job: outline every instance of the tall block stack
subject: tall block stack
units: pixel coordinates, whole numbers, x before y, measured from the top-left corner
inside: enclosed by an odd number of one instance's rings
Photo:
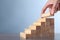
[[[54,18],[52,18],[46,17],[49,16],[51,16],[47,14],[47,16],[46,16],[46,13],[45,16],[39,19],[30,26],[28,27],[30,28],[25,29],[24,32],[20,32],[20,40],[54,40]]]

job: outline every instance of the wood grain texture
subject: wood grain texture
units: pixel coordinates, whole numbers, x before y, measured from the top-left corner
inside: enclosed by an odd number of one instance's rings
[[[33,23],[31,27],[30,25],[29,28],[25,30],[26,36],[26,40],[54,40],[54,18],[41,18],[39,22],[39,19],[38,22]]]

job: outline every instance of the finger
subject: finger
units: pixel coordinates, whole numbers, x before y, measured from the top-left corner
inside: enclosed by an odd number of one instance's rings
[[[46,4],[43,8],[41,13],[43,13],[41,14],[45,13],[46,9],[50,6]]]
[[[51,13],[52,8],[49,8],[49,12]]]
[[[51,13],[52,8],[53,4],[52,3],[49,7],[49,12]]]
[[[54,13],[55,9],[53,8],[52,7],[50,14],[53,15],[54,15]]]

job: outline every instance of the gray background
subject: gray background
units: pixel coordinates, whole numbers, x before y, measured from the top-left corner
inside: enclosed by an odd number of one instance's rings
[[[36,20],[40,17],[40,12],[41,8],[39,7],[43,6],[41,3],[45,2],[41,0],[0,0],[0,33],[18,33],[22,31],[27,27],[30,25]]]
[[[0,33],[19,33],[23,31],[24,31],[25,28],[29,27],[29,25],[30,25],[34,22],[39,18],[40,18],[41,11],[44,5],[46,4],[47,0],[0,0]],[[60,23],[60,12],[57,12],[54,17],[55,19],[55,33],[60,33],[60,30],[59,32],[60,29],[60,25],[59,27]]]
[[[13,40],[19,40],[19,33],[23,31],[24,31],[25,28],[29,27],[29,25],[30,25],[34,22],[39,18],[40,18],[40,14],[43,7],[47,1],[48,0],[0,0],[0,40],[10,40],[8,39]],[[56,13],[54,17],[55,19],[55,33],[57,33],[55,37],[56,39],[57,40],[58,39],[59,40],[60,38],[59,39],[60,31],[60,12],[57,12],[57,15]]]

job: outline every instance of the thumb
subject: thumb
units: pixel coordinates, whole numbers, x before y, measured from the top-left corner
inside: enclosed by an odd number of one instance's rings
[[[41,12],[41,14],[45,13],[46,10],[49,6],[47,3],[43,8]]]

